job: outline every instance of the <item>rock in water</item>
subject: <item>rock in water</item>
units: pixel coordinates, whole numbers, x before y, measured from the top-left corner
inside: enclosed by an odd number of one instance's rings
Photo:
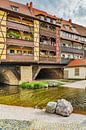
[[[68,115],[69,117],[72,112],[73,112],[73,108],[71,104],[71,103],[64,99],[59,100],[57,101],[56,114],[57,114],[67,117]]]
[[[53,113],[51,114],[55,113],[57,105],[57,103],[55,102],[48,102],[47,106],[46,107],[46,112]]]

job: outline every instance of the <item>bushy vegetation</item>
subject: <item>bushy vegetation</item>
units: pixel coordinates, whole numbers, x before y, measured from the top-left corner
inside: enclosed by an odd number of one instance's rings
[[[9,37],[15,38],[19,39],[21,37],[19,33],[20,32],[12,31],[12,30],[8,32],[7,35]]]
[[[47,82],[41,81],[39,82],[34,82],[28,83],[30,82],[22,82],[24,83],[20,84],[20,88],[21,87],[24,89],[39,89],[48,87],[48,86]]]

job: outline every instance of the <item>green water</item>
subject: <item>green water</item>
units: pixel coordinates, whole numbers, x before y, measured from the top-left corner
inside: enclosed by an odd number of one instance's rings
[[[39,108],[44,108],[49,101],[57,101],[57,99],[65,98],[66,99],[71,102],[74,108],[74,110],[75,112],[84,113],[86,114],[86,92],[85,90],[77,89],[64,88],[60,87],[54,88],[45,89],[31,90],[23,90],[18,87],[12,86],[5,86],[1,85],[0,88],[0,104],[12,105],[28,107],[33,107],[37,106]]]

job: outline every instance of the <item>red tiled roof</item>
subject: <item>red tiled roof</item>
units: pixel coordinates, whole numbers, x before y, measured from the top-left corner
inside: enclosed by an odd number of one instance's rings
[[[9,1],[10,0],[0,0],[0,7],[2,8],[9,9],[10,8]]]
[[[69,67],[75,67],[78,66],[76,67],[81,66],[86,66],[86,59],[75,59],[77,60],[70,61],[68,65],[66,66]]]
[[[86,38],[86,27],[76,24],[73,24],[73,27],[75,27],[79,35],[85,36]]]
[[[29,10],[29,7],[26,5],[20,3],[12,2],[14,1],[9,1],[10,6],[15,6],[19,8],[19,13],[31,16],[31,14]]]
[[[41,14],[48,17],[55,19],[57,19],[57,17],[49,14],[45,11],[40,10],[35,8],[33,8],[33,4],[31,8],[30,7],[32,2],[28,3],[25,5],[20,3],[14,2],[10,0],[1,0],[0,3],[0,7],[5,9],[12,10],[11,7],[11,6],[15,6],[19,8],[19,13],[31,16],[32,16],[36,17],[34,16],[39,15]]]
[[[57,17],[49,14],[45,11],[40,10],[35,8],[33,8],[33,13],[36,17],[36,15],[40,15],[40,14],[45,16],[48,17],[55,19],[57,19]]]
[[[61,26],[61,30],[65,31],[79,35],[84,36],[86,37],[86,27],[84,26],[73,23],[72,23],[71,19],[68,20],[60,19]],[[69,28],[68,29],[64,26],[68,26]]]
[[[8,0],[0,0],[0,7],[4,9],[11,10],[12,10],[11,6],[15,6],[19,8],[19,13],[24,14],[30,16],[31,16],[31,13],[28,6],[20,3],[15,2]]]

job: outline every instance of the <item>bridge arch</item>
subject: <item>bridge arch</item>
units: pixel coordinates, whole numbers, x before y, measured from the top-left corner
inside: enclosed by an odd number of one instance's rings
[[[62,79],[63,77],[63,71],[61,69],[49,68],[44,68],[40,69],[40,70],[37,76],[36,75],[36,79]]]
[[[12,70],[6,68],[4,69],[0,68],[0,82],[3,83],[11,85],[18,85],[19,82],[15,75],[12,71]]]

